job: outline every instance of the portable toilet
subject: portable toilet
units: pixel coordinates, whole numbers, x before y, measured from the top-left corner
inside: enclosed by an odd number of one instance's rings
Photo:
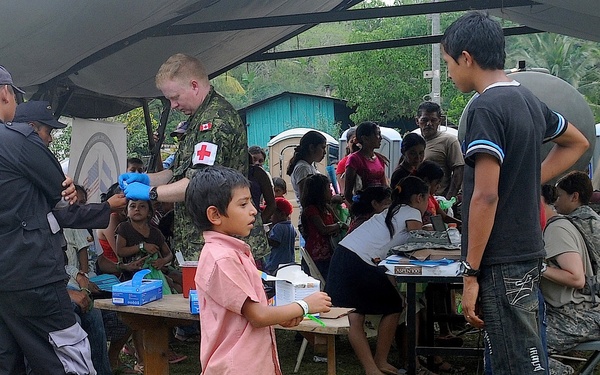
[[[298,146],[303,135],[312,130],[320,132],[326,139],[327,146],[325,156],[322,161],[316,164],[317,168],[322,174],[327,175],[326,166],[330,165],[338,161],[338,153],[339,145],[337,140],[329,134],[315,129],[307,128],[294,128],[282,132],[271,139],[267,144],[268,150],[269,170],[272,177],[278,177],[282,178],[286,181],[287,187],[286,199],[291,202],[294,208],[292,215],[292,222],[297,228],[299,211],[294,191],[292,186],[290,177],[286,172],[290,161],[294,154],[294,149]]]
[[[401,155],[400,151],[402,139],[401,135],[394,128],[380,127],[382,138],[382,140],[380,148],[374,150],[389,159],[389,163],[386,167],[386,176],[389,180],[393,172],[397,165]],[[339,159],[343,158],[346,153],[346,147],[347,143],[346,138],[348,129],[341,134],[339,141]]]

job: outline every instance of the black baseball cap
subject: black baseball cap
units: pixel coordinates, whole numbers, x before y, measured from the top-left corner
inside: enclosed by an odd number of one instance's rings
[[[0,85],[10,85],[14,88],[13,89],[23,94],[25,94],[25,92],[14,85],[11,74],[2,66],[0,64]]]
[[[20,104],[17,106],[15,115],[13,122],[27,123],[36,121],[54,128],[59,129],[65,128],[67,125],[58,121],[54,118],[52,109],[48,101],[29,101]]]

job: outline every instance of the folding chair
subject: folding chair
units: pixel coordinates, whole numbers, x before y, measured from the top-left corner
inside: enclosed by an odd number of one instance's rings
[[[596,367],[600,361],[600,341],[590,341],[578,345],[571,351],[594,351],[590,358],[586,361],[584,366],[579,373],[582,375],[592,375]]]

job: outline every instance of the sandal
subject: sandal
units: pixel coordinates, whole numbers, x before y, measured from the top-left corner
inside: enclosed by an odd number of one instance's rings
[[[402,369],[398,369],[395,371],[387,369],[379,369],[381,372],[387,375],[402,375],[406,374],[406,370]]]
[[[171,350],[168,354],[168,362],[171,364],[175,364],[185,360],[189,357],[185,356],[187,355],[183,355]]]

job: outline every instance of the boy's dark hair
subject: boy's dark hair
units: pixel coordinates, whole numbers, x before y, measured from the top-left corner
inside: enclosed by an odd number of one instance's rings
[[[425,160],[420,164],[415,173],[415,176],[427,181],[430,183],[436,180],[441,180],[444,175],[443,169],[436,163],[432,161]]]
[[[546,184],[542,186],[541,190],[541,194],[547,204],[554,204],[556,201],[558,196],[556,187],[548,184]]]
[[[273,187],[275,188],[279,188],[284,191],[287,191],[287,184],[285,180],[283,178],[279,177],[273,177]]]
[[[462,16],[449,26],[444,33],[441,42],[445,52],[457,62],[463,50],[468,52],[482,69],[489,70],[504,69],[506,55],[505,48],[505,40],[501,25],[496,21],[491,19],[488,14],[483,12],[473,11]]]
[[[391,190],[389,187],[381,186],[371,186],[359,191],[352,197],[353,203],[350,209],[350,213],[354,216],[366,215],[373,213],[374,209],[372,205],[373,200],[380,202],[391,196]]]
[[[103,204],[105,202],[114,195],[122,192],[121,187],[120,189],[119,183],[114,183],[109,187],[105,193],[100,194],[100,199]]]
[[[593,187],[591,181],[586,173],[579,171],[571,171],[559,179],[556,184],[556,187],[561,189],[570,194],[577,192],[579,195],[579,201],[584,205],[590,204],[589,203],[593,193]]]
[[[417,117],[421,115],[423,113],[436,113],[441,119],[442,115],[442,111],[440,105],[434,102],[426,101],[420,104],[417,110]]]
[[[211,229],[213,225],[207,218],[207,209],[211,206],[215,206],[221,215],[227,216],[227,208],[232,198],[233,189],[240,188],[249,188],[250,184],[246,177],[236,170],[221,166],[208,166],[198,169],[190,181],[185,193],[185,203],[187,211],[196,227],[201,230],[206,230]]]
[[[132,157],[127,159],[127,163],[128,165],[133,164],[139,164],[144,165],[143,161],[139,158],[135,157]]]
[[[266,158],[266,152],[260,146],[254,145],[256,146],[250,146],[248,149],[248,153],[249,151],[250,155],[258,154],[258,153],[262,154],[263,158],[267,159]]]
[[[421,179],[415,176],[407,176],[401,180],[396,187],[392,191],[392,203],[387,212],[385,222],[390,234],[391,239],[394,235],[395,231],[392,222],[393,216],[398,212],[402,205],[408,205],[412,196],[416,194],[429,195],[429,186]]]

